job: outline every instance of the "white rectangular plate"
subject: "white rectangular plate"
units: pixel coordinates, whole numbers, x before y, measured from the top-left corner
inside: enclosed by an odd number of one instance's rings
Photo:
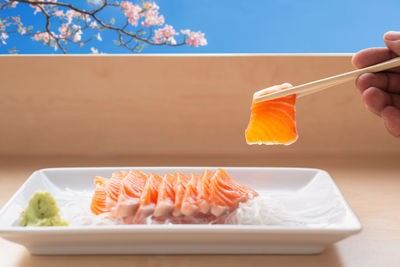
[[[212,167],[114,167],[112,168],[62,168],[36,170],[0,211],[0,235],[6,239],[23,245],[33,254],[195,254],[309,254],[320,253],[327,245],[359,232],[361,225],[327,172],[316,169],[294,168],[224,168],[233,179],[258,191],[260,195],[269,197],[278,203],[284,209],[286,218],[281,224],[272,218],[271,223],[262,225],[130,225],[47,227],[18,227],[19,214],[24,209],[33,193],[37,190],[49,191],[57,198],[58,193],[70,189],[80,191],[94,191],[93,177],[98,176],[110,177],[113,171],[135,169],[148,173],[153,172],[161,175],[179,170],[187,174],[194,172],[199,174],[205,169],[216,170]],[[60,206],[61,214],[64,207]]]

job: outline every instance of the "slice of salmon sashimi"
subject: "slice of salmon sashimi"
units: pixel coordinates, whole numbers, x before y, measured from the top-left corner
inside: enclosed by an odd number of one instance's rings
[[[173,214],[175,216],[179,216],[183,213],[181,213],[181,208],[185,192],[189,181],[189,177],[188,177],[181,172],[177,172],[175,173],[176,179],[176,181],[174,189],[175,191],[175,201],[174,205]]]
[[[206,214],[209,212],[210,208],[209,198],[210,196],[210,183],[211,179],[214,175],[214,173],[206,169],[203,173],[200,179],[198,186],[198,202],[199,210],[202,214]]]
[[[232,210],[236,208],[240,202],[245,202],[249,199],[253,197],[258,196],[258,193],[250,188],[236,182],[222,169],[218,169],[214,175],[211,179],[210,184],[210,199],[211,213],[216,216],[220,216],[222,214]]]
[[[150,173],[147,180],[140,197],[140,206],[156,205],[155,204],[157,203],[158,189],[162,179],[163,178],[158,175],[153,173]]]
[[[131,170],[121,181],[120,189],[120,193],[118,198],[118,202],[113,210],[113,216],[118,218],[122,218],[127,216],[131,216],[135,214],[139,206],[139,202],[145,185],[147,180],[147,175],[139,171],[135,170]]]
[[[176,182],[176,177],[172,175],[167,173],[163,177],[158,190],[157,202],[154,213],[154,216],[158,217],[163,216],[167,216],[171,214],[174,208],[175,198],[175,193],[174,189]]]
[[[149,176],[137,170],[132,170],[128,172],[114,172],[110,178],[106,178],[97,176],[94,181],[96,186],[90,208],[95,215],[110,212],[111,216],[117,219],[121,219],[125,223],[143,223],[148,216],[154,216],[162,221],[171,218],[170,221],[191,221],[190,218],[196,218],[196,222],[200,218],[214,218],[222,215],[227,214],[237,208],[239,203],[245,202],[251,198],[258,196],[257,192],[246,186],[236,182],[222,169],[217,169],[215,173],[206,169],[201,175],[193,173],[189,177],[182,173],[177,171],[172,175],[167,173],[162,177],[151,172]],[[178,220],[173,220],[172,218],[183,218]]]
[[[201,176],[197,174],[193,173],[192,172],[191,177],[191,178],[187,185],[186,190],[183,197],[181,208],[181,213],[185,216],[190,216],[195,215],[199,212],[198,193],[198,186]]]
[[[158,174],[150,173],[146,182],[139,200],[139,207],[135,215],[133,216],[132,221],[134,223],[144,223],[145,218],[153,213],[155,209],[157,201],[158,195],[158,189],[162,179]]]
[[[110,211],[107,207],[107,196],[105,190],[103,186],[96,185],[96,187],[93,195],[92,200],[90,207],[91,211],[95,214],[98,215],[102,213],[108,212]]]
[[[275,144],[280,144],[289,145],[293,143],[297,140],[298,136],[296,127],[295,112],[296,95],[289,95],[284,97],[257,103],[253,102],[251,108],[251,114],[248,126],[245,132],[246,142],[249,144],[264,144],[268,145]],[[285,84],[275,86],[259,91],[254,94],[254,97],[263,95],[293,87],[290,83],[283,83]]]
[[[105,189],[108,197],[109,197],[113,204],[112,204],[114,207],[118,200],[120,193],[122,180],[126,177],[127,173],[128,172],[121,171],[117,171],[119,172],[113,172],[111,177],[107,182],[105,185]]]

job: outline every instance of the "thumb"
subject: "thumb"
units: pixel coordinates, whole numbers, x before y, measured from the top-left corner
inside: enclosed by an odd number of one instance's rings
[[[400,56],[400,32],[394,31],[388,31],[384,36],[384,41],[388,48],[397,55]]]

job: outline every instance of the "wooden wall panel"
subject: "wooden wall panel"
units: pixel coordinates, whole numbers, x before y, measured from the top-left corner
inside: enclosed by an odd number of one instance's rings
[[[277,83],[288,82],[298,84],[351,70],[350,55],[217,55],[187,56],[171,55],[167,56],[143,55],[115,56],[0,56],[0,155],[227,155],[267,157],[278,155],[366,154],[400,154],[400,142],[386,133],[381,120],[364,109],[360,96],[352,82],[298,100],[297,111],[297,122],[300,135],[299,140],[291,146],[247,146],[243,134],[248,122],[251,98],[254,91]]]

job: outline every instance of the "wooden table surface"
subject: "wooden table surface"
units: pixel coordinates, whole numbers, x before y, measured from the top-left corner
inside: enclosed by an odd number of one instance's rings
[[[6,202],[28,177],[33,170],[46,167],[91,166],[136,166],[153,165],[188,166],[192,165],[203,166],[275,166],[312,167],[324,169],[329,172],[363,225],[362,233],[331,245],[321,255],[170,255],[115,255],[93,256],[33,256],[23,247],[0,238],[0,266],[7,266],[121,266],[272,266],[400,266],[400,165],[397,157],[372,158],[354,156],[340,157],[275,158],[267,160],[269,165],[244,158],[214,157],[205,158],[185,157],[186,158],[168,157],[135,158],[131,157],[115,158],[63,157],[0,157],[0,206],[3,206]]]

